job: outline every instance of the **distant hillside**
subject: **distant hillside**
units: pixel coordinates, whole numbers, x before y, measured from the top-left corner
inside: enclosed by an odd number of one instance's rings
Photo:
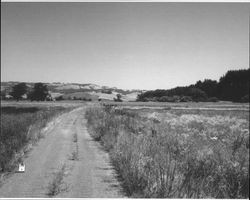
[[[61,100],[74,100],[97,101],[112,101],[116,98],[118,94],[121,95],[121,101],[151,101],[168,102],[207,101],[211,101],[215,102],[221,100],[225,101],[244,102],[249,102],[249,85],[250,69],[243,69],[241,70],[231,70],[221,77],[219,81],[207,79],[202,81],[198,81],[194,84],[184,87],[178,87],[166,90],[153,90],[149,91],[133,90],[124,90],[114,87],[102,86],[95,84],[62,83],[57,82],[51,83],[44,83],[48,86],[49,93],[52,99]],[[10,82],[1,82],[1,99],[11,98],[10,92],[12,91],[13,86],[19,83],[12,81]],[[35,83],[25,83],[28,87],[28,92],[31,91]]]
[[[96,84],[89,84],[67,83],[63,83],[55,82],[53,83],[43,83],[47,85],[49,92],[52,97],[53,98],[62,100],[63,99],[67,100],[71,99],[76,100],[89,100],[93,101],[102,100],[112,100],[117,97],[116,96],[117,94],[121,94],[121,99],[124,101],[135,101],[137,97],[137,95],[141,93],[143,91],[137,90],[124,90],[116,88],[117,87],[100,86]],[[4,96],[9,95],[12,89],[12,87],[21,82],[1,82],[1,96],[6,95]],[[27,82],[26,84],[28,87],[29,92],[33,88],[35,83],[31,82]]]

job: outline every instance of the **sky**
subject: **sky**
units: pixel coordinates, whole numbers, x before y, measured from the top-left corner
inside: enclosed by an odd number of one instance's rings
[[[245,69],[249,67],[249,25],[250,3],[177,3],[165,2],[133,3],[125,2],[115,3],[107,2],[55,3],[47,2],[34,3],[28,2],[17,3],[3,2],[1,6],[1,81],[45,82],[90,83],[125,89],[167,89],[179,86],[186,86],[194,83],[199,80],[210,79],[217,80],[229,70],[240,69]]]

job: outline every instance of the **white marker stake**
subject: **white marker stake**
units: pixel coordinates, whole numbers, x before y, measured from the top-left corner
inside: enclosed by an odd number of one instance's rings
[[[20,163],[19,166],[18,171],[21,172],[25,172],[25,165],[22,163]]]

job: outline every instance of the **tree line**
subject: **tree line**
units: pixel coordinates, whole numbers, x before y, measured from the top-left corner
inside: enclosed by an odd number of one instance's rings
[[[219,81],[209,79],[205,79],[204,81],[199,80],[194,84],[184,87],[176,87],[171,89],[165,90],[160,90],[160,89],[148,91],[142,93],[137,96],[137,101],[148,101],[171,102],[186,102],[193,101],[197,102],[201,101],[205,102],[206,101],[215,102],[221,100],[225,101],[242,102],[249,102],[249,85],[250,69],[232,70],[229,71],[219,79]],[[13,86],[12,90],[9,94],[16,100],[18,101],[22,99],[24,95],[27,95],[27,99],[29,99],[32,101],[37,101],[52,100],[49,93],[47,85],[42,83],[35,83],[33,88],[30,89],[25,83],[20,83]],[[1,98],[4,98],[5,94],[4,91],[1,91]],[[113,99],[116,101],[120,101],[122,98],[117,96],[117,99]]]
[[[59,96],[54,99],[52,97],[48,90],[48,88],[46,84],[40,83],[35,83],[33,88],[32,89],[27,86],[26,83],[22,82],[23,83],[19,83],[13,86],[10,93],[9,94],[13,99],[18,101],[24,99],[24,95],[27,95],[25,99],[28,99],[32,101],[43,101],[48,100],[46,101],[56,100],[60,101],[61,100],[66,100],[63,96]],[[92,101],[92,99],[91,98],[77,97],[75,96],[72,98],[69,99],[76,100],[81,100],[88,101]],[[113,100],[118,102],[122,102],[122,98],[121,94],[118,93],[116,96],[118,98],[114,98]],[[6,91],[1,91],[1,99],[6,99]],[[101,101],[101,99],[98,100]]]
[[[32,101],[42,101],[49,100],[49,92],[47,87],[48,86],[42,83],[35,83],[33,88],[31,89],[30,90],[26,84],[27,83],[22,82],[17,84],[12,87],[12,91],[9,93],[13,98],[14,99],[18,101],[22,99],[24,95],[27,95],[27,99],[29,99]],[[1,94],[1,96],[4,96],[6,94]]]
[[[198,81],[194,84],[184,87],[177,87],[167,90],[158,90],[160,89],[155,90],[147,91],[137,96],[137,101],[148,101],[171,102],[180,102],[197,101],[195,102],[204,101],[210,101],[215,102],[221,100],[225,101],[242,102],[249,102],[249,78],[250,72],[249,67],[248,69],[234,70],[230,70],[217,81],[216,80],[206,79],[203,81]]]

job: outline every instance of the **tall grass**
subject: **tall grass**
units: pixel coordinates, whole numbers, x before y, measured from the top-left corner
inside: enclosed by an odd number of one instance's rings
[[[169,113],[158,118],[153,118],[141,117],[136,113],[117,110],[110,106],[102,108],[91,108],[86,112],[86,116],[90,132],[93,138],[101,142],[110,154],[113,163],[120,175],[123,181],[123,185],[128,194],[133,197],[195,198],[249,198],[249,124],[247,120],[224,116],[207,116],[190,114],[178,115]]]
[[[17,161],[17,159],[21,159],[25,152],[25,148],[28,144],[35,143],[41,138],[44,137],[42,130],[46,125],[52,118],[66,110],[66,109],[61,107],[41,108],[29,108],[7,107],[1,107],[1,123],[0,146],[0,171],[2,172],[11,171]]]

